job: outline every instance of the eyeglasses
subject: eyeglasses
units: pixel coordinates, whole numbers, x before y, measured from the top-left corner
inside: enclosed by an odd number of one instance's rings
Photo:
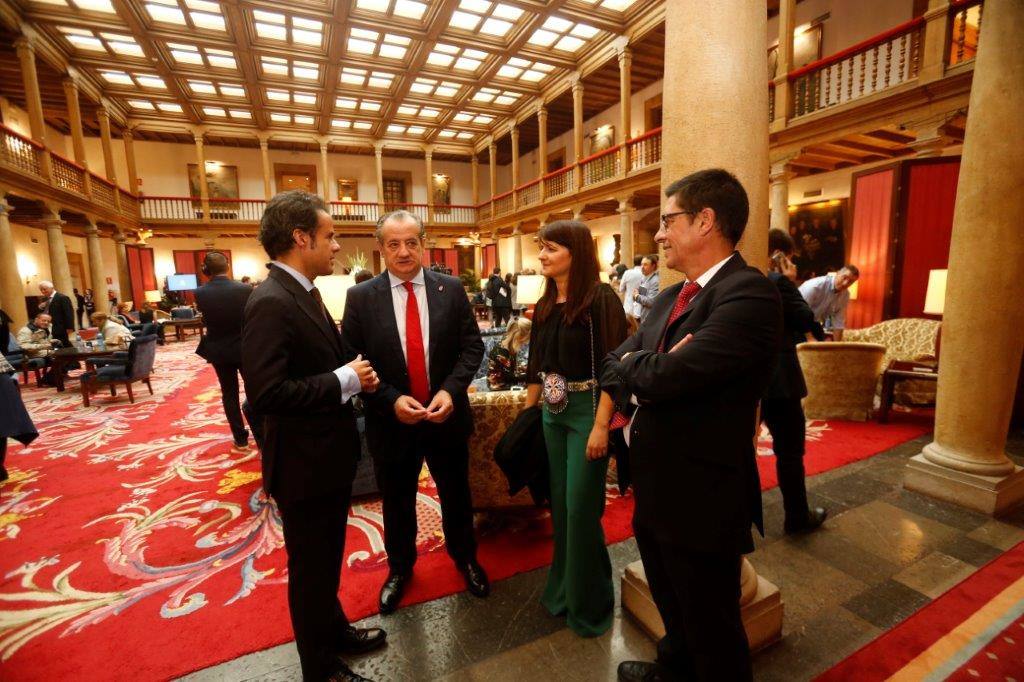
[[[660,218],[662,227],[667,229],[670,221],[677,216],[686,214],[687,215],[695,216],[698,212],[694,211],[682,210],[684,211],[679,211],[665,214],[661,214]]]

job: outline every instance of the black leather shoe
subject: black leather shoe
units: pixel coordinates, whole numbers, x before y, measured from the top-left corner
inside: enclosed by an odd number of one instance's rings
[[[654,662],[636,661],[626,661],[619,664],[617,674],[619,682],[669,682],[674,679],[668,671],[662,666]]]
[[[821,507],[816,507],[809,510],[806,518],[803,523],[797,524],[792,524],[787,521],[784,528],[786,534],[798,534],[810,532],[820,527],[828,516],[828,510]]]
[[[362,654],[379,648],[386,643],[386,632],[380,628],[356,628],[352,626],[346,626],[337,639],[337,651],[341,654]]]
[[[395,611],[404,593],[406,585],[412,575],[405,573],[400,573],[392,571],[385,582],[381,590],[379,600],[379,609],[381,614],[389,614]]]
[[[336,659],[333,664],[331,673],[327,676],[327,682],[374,682],[371,679],[364,677],[353,671],[340,659]]]
[[[477,597],[483,598],[489,595],[490,587],[488,578],[482,567],[474,560],[458,566],[459,571],[461,572],[465,580],[470,593]]]

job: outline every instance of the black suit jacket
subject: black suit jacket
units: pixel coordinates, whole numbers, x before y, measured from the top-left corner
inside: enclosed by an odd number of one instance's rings
[[[264,487],[280,504],[341,491],[351,486],[360,450],[359,438],[351,405],[341,403],[341,387],[334,370],[349,361],[335,326],[329,323],[313,298],[289,273],[271,265],[269,276],[251,295],[245,308],[242,336],[242,370],[247,397],[253,410],[265,419],[265,439],[261,449]]]
[[[69,297],[56,291],[44,309],[52,317],[51,328],[51,334],[53,338],[59,339],[67,345],[69,339],[69,333],[75,330],[75,320],[73,307]]]
[[[824,337],[820,325],[815,321],[813,312],[807,304],[795,284],[781,273],[769,272],[767,276],[778,289],[781,299],[784,326],[777,364],[763,397],[767,399],[800,399],[807,395],[806,385],[796,351],[796,345],[805,341],[807,333],[811,333],[821,341]]]
[[[196,352],[199,356],[212,363],[241,366],[241,338],[243,319],[246,304],[253,291],[252,287],[230,279],[226,276],[217,276],[196,290],[195,295],[197,305],[203,315],[206,331],[197,348]]]
[[[410,392],[407,366],[397,326],[389,276],[385,272],[348,290],[342,330],[346,346],[352,354],[361,354],[371,362],[381,382],[376,392],[362,396],[367,404],[366,429],[368,444],[375,456],[403,448],[417,433],[417,429],[401,424],[394,415],[393,404],[401,396]],[[466,439],[472,432],[473,424],[468,402],[467,389],[483,359],[484,347],[478,326],[461,282],[458,278],[423,269],[429,319],[429,378],[432,395],[443,388],[453,397],[454,413],[442,424],[432,430],[439,435]]]
[[[666,349],[692,332],[693,340],[676,353],[657,353],[658,345],[682,282],[661,291],[639,331],[604,359],[602,383],[622,410],[634,394],[641,403],[631,430],[630,471],[636,496],[634,524],[661,539],[699,552],[752,552],[751,523],[763,531],[759,480],[754,445],[757,404],[771,374],[778,350],[782,323],[778,292],[768,279],[735,253],[696,296],[685,313],[668,329]]]

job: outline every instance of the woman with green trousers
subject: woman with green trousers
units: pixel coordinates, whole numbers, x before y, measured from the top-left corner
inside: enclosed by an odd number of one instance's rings
[[[626,318],[621,301],[609,286],[601,283],[592,234],[580,221],[557,221],[544,226],[539,233],[541,273],[547,278],[545,290],[536,307],[531,334],[526,407],[542,404],[544,436],[549,459],[552,521],[554,529],[554,555],[541,603],[554,615],[565,615],[568,626],[581,637],[599,636],[609,628],[615,611],[611,567],[601,523],[605,502],[605,481],[608,465],[608,426],[614,409],[611,397],[600,389],[596,371],[605,355],[628,337]]]

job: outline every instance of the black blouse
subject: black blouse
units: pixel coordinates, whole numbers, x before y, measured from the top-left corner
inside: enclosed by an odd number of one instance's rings
[[[571,325],[565,324],[563,317],[564,303],[556,304],[552,312],[542,324],[535,320],[531,330],[527,383],[541,383],[539,372],[551,372],[563,375],[568,381],[583,381],[593,378],[595,370],[599,380],[602,360],[611,351],[618,347],[628,336],[628,327],[622,303],[609,285],[601,283],[596,286],[589,314]],[[591,355],[591,319],[593,323],[593,359]]]

